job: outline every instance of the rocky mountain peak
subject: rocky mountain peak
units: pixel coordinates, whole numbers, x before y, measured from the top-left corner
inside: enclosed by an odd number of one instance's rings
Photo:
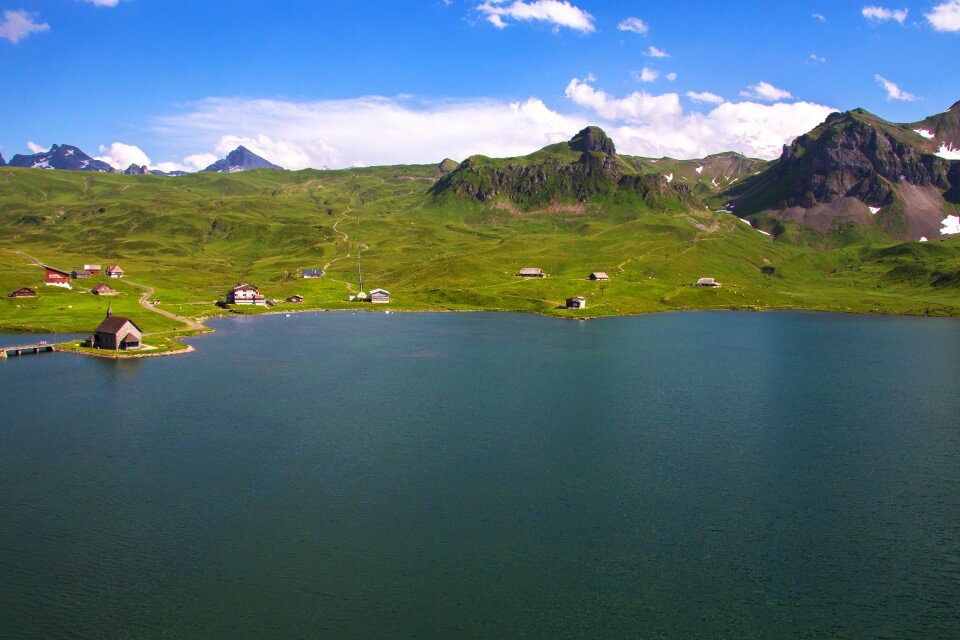
[[[590,126],[583,129],[572,138],[569,143],[571,150],[582,152],[598,152],[610,155],[616,155],[616,148],[614,143],[601,128],[594,126]]]
[[[28,155],[17,154],[9,161],[9,166],[64,170],[74,170],[113,173],[114,169],[109,164],[92,158],[76,147],[64,144],[60,145],[54,144],[49,151]]]
[[[232,151],[224,158],[210,165],[202,170],[205,172],[212,172],[231,173],[264,168],[271,169],[281,169],[283,168],[270,162],[246,148],[245,146],[241,145]]]

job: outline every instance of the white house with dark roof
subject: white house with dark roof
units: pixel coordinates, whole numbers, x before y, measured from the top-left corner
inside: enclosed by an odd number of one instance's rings
[[[227,304],[244,305],[265,305],[266,301],[265,296],[261,295],[257,287],[244,283],[239,283],[228,292],[227,299]]]
[[[390,292],[383,289],[378,288],[370,291],[370,299],[372,303],[378,303],[382,304],[389,303],[390,299]]]

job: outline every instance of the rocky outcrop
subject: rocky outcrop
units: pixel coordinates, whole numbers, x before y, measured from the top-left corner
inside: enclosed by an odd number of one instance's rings
[[[789,181],[774,208],[782,209],[794,206],[810,208],[819,203],[830,203],[842,197],[854,197],[871,206],[882,207],[891,203],[896,184],[903,181],[922,187],[933,186],[943,189],[950,188],[948,177],[950,162],[926,153],[921,149],[905,141],[893,131],[864,120],[859,111],[831,114],[825,123],[813,131],[798,138],[785,149],[771,176],[776,179]]]
[[[124,174],[129,175],[148,175],[150,172],[147,166],[143,165],[131,164],[128,168],[123,171]]]
[[[662,175],[637,173],[617,156],[613,142],[598,127],[589,127],[576,135],[569,142],[551,146],[529,156],[495,161],[483,156],[474,156],[461,163],[456,169],[439,180],[431,191],[435,197],[451,194],[480,201],[488,201],[503,196],[522,208],[544,207],[557,202],[573,200],[583,203],[598,195],[624,192],[638,195],[651,204],[665,198],[673,200],[687,198],[691,191],[684,185],[671,186]]]
[[[2,154],[0,154],[0,167],[2,167],[6,164]]]

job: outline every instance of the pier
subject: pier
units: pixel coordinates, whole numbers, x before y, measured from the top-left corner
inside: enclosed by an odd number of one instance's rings
[[[10,357],[17,357],[28,354],[36,354],[56,351],[58,345],[67,343],[56,343],[38,342],[40,343],[16,346],[0,347],[0,359],[6,359]]]

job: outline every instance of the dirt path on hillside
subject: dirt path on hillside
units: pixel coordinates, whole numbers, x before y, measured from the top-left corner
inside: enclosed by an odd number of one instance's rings
[[[129,284],[145,290],[138,300],[138,304],[142,307],[152,312],[157,313],[173,320],[186,324],[190,330],[200,330],[204,328],[203,324],[194,320],[158,308],[150,303],[149,300],[155,290],[150,286],[127,280],[125,281]],[[17,254],[26,258],[36,266],[44,268],[45,264],[34,257],[19,250],[7,250],[13,253]],[[152,334],[143,334],[146,335],[153,335],[167,332],[155,332]]]

